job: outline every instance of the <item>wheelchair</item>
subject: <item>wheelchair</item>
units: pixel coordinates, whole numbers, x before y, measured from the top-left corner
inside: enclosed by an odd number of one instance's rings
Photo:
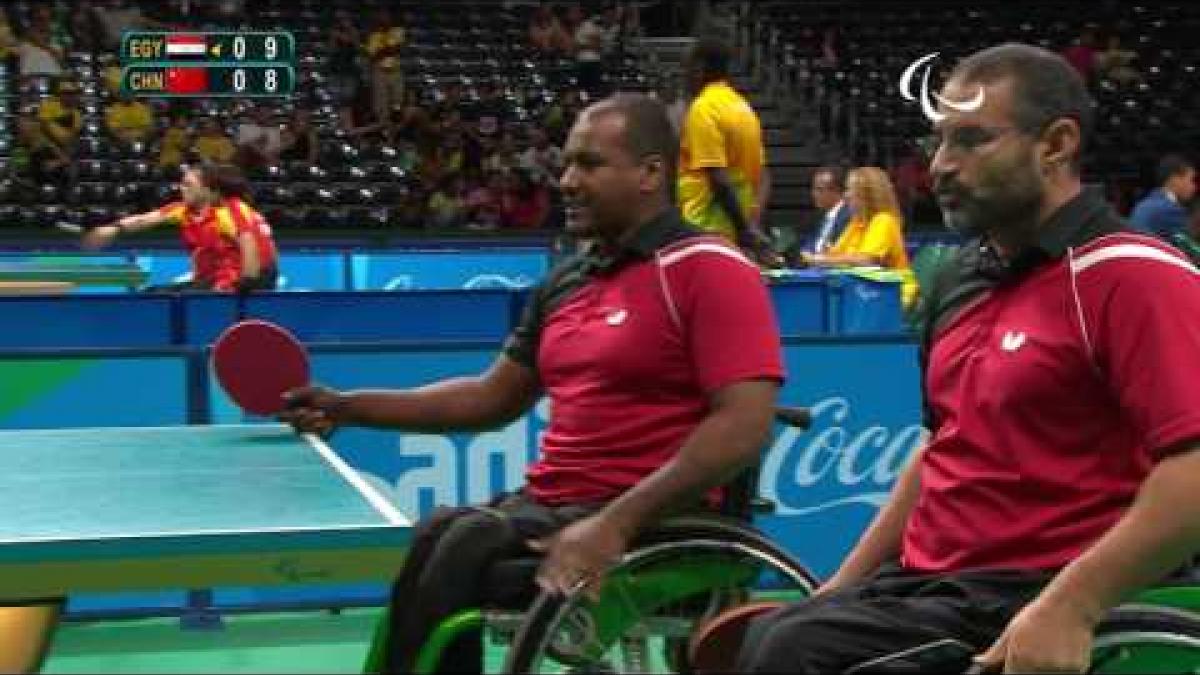
[[[1128,602],[1114,608],[1097,628],[1089,673],[1200,673],[1200,569],[1196,569],[1186,578],[1174,580],[1170,584],[1144,590]]]
[[[541,558],[532,555],[497,561],[487,570],[484,588],[488,590],[481,607],[460,612],[443,621],[424,645],[415,663],[414,672],[433,672],[446,648],[463,632],[483,628],[484,638],[506,646],[505,672],[688,672],[688,644],[694,629],[726,608],[756,599],[798,600],[811,594],[819,582],[811,572],[751,525],[752,514],[769,511],[772,506],[756,497],[758,466],[752,466],[728,484],[720,513],[667,518],[640,534],[620,563],[608,572],[595,602],[582,594],[570,596],[540,592],[534,580]],[[387,626],[386,616],[376,630],[364,672],[380,672]],[[804,408],[779,408],[775,417],[785,424],[806,429],[811,418]]]

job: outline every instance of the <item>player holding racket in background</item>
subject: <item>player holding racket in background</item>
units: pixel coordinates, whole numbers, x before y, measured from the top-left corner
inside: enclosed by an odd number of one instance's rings
[[[235,165],[200,163],[185,166],[179,185],[181,199],[149,212],[126,216],[113,223],[91,229],[83,237],[83,247],[94,250],[108,246],[122,233],[139,232],[163,225],[179,226],[182,240],[192,259],[192,274],[190,280],[146,289],[151,290],[207,290],[225,292],[274,289],[278,280],[277,251],[270,227],[263,216],[245,202],[248,189],[243,173]]]

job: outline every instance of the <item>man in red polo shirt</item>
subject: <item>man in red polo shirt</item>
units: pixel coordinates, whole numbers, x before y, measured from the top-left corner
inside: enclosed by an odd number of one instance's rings
[[[751,625],[740,654],[741,672],[841,672],[856,665],[874,673],[881,657],[918,671],[961,672],[973,662],[1005,672],[1082,672],[1089,664],[1093,630],[1107,611],[1129,594],[1187,567],[1200,542],[1200,277],[1182,254],[1154,238],[1133,234],[1098,196],[1082,187],[1078,165],[1092,116],[1084,82],[1065,60],[1037,47],[1009,44],[980,51],[958,63],[942,92],[935,124],[941,140],[931,168],[948,225],[976,235],[940,273],[922,300],[926,422],[933,435],[903,473],[889,501],[838,570],[812,600],[765,615]]]
[[[537,579],[544,588],[561,591],[594,586],[642,526],[669,510],[701,506],[710,490],[754,460],[769,433],[776,394],[783,374],[777,325],[758,268],[729,243],[687,227],[672,203],[678,145],[663,105],[645,96],[621,95],[597,103],[580,116],[568,139],[562,183],[570,232],[594,245],[552,271],[535,293],[500,357],[480,376],[451,379],[412,390],[337,392],[309,388],[291,394],[292,411],[282,416],[300,430],[326,432],[337,424],[435,431],[497,427],[518,418],[543,395],[549,396],[551,416],[538,459],[528,468],[526,485],[518,494],[502,495],[484,507],[440,508],[420,524],[392,594],[387,672],[411,672],[415,655],[440,620],[461,609],[478,605],[480,575],[492,561],[533,547],[547,552]],[[477,673],[482,666],[478,634],[448,646],[440,670]]]
[[[277,277],[277,253],[270,227],[262,216],[244,201],[247,187],[240,170],[236,166],[204,163],[186,167],[179,184],[181,199],[149,212],[125,216],[114,223],[91,229],[84,239],[85,247],[96,249],[108,246],[119,234],[150,229],[163,225],[179,227],[181,238],[192,259],[192,272],[190,280],[154,290],[208,290],[227,292],[275,288]]]

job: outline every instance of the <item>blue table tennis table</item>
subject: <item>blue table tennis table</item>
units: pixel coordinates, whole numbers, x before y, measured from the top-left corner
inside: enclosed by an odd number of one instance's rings
[[[280,424],[0,431],[0,600],[8,601],[89,592],[382,581],[391,579],[399,568],[410,537],[410,521],[323,442],[312,435],[299,436]]]

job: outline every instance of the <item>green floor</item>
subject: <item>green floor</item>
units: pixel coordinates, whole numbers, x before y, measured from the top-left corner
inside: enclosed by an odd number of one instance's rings
[[[370,638],[381,610],[374,608],[347,610],[338,614],[326,612],[305,612],[229,616],[220,630],[182,630],[177,619],[151,619],[64,624],[58,631],[50,656],[42,673],[361,673]],[[498,647],[489,647],[486,652],[487,671],[496,672],[504,656]]]
[[[190,673],[194,672],[257,673],[360,673],[373,627],[380,609],[356,609],[337,614],[322,612],[229,616],[220,630],[182,630],[177,619],[153,619],[66,624],[59,629],[44,673]]]

